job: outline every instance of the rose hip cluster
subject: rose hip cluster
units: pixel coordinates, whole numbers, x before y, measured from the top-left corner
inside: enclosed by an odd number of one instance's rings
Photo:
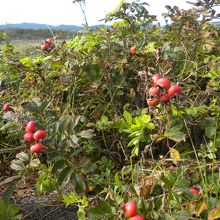
[[[181,92],[181,87],[177,84],[173,85],[172,86],[170,81],[168,78],[160,76],[161,75],[157,74],[152,77],[151,86],[151,87],[148,91],[148,97],[147,102],[148,106],[156,106],[160,103],[165,103],[169,102],[172,97],[177,94],[180,94]]]
[[[133,202],[133,201],[129,201],[124,205],[123,210],[125,217],[129,218],[129,220],[144,220],[144,217],[136,213],[137,211],[137,207],[136,203]]]
[[[24,138],[25,142],[31,143],[36,141],[37,142],[38,142],[44,139],[47,135],[45,131],[46,130],[39,130],[35,131],[36,127],[36,123],[34,121],[30,121],[26,124]],[[43,149],[43,145],[39,143],[38,143],[31,145],[30,150],[33,153],[38,153]]]
[[[54,39],[53,38],[50,38],[46,39],[43,43],[42,41],[41,48],[42,50],[46,51],[51,47],[54,45]]]

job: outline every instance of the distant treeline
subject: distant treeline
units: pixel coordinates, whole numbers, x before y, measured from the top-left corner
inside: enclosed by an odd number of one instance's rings
[[[52,37],[53,36],[50,30],[48,29],[41,29],[37,30],[31,29],[4,29],[6,30],[1,30],[1,32],[5,32],[6,33],[9,40],[40,40]],[[76,32],[74,31],[68,31],[56,30],[52,30],[52,31],[55,36],[59,36],[59,39],[66,39],[73,38],[76,34]]]

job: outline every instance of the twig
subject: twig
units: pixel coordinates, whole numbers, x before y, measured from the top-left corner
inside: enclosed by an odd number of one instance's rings
[[[0,154],[3,153],[11,152],[11,151],[24,149],[27,147],[25,146],[21,146],[13,148],[0,149]]]

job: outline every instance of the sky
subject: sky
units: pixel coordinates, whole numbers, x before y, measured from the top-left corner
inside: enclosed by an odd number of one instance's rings
[[[82,13],[78,4],[72,4],[73,0],[0,0],[0,24],[13,23],[20,23],[24,22],[33,23],[38,23],[52,25],[58,25],[62,24],[71,25],[83,25],[83,18]],[[99,21],[104,18],[106,14],[110,12],[117,7],[121,0],[86,0],[86,5],[85,9],[89,25],[94,25],[104,23]],[[192,7],[186,3],[186,0],[147,0],[145,1],[151,5],[148,9],[151,14],[159,16],[156,18],[161,22],[165,21],[164,20],[161,15],[161,13],[166,12],[165,5],[176,5],[182,8],[186,9]]]

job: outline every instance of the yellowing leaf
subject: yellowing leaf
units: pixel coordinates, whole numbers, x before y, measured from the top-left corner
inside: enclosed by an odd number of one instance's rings
[[[131,97],[135,97],[135,91],[132,87],[130,90],[130,95]]]
[[[220,217],[220,206],[219,206],[215,208],[210,211],[208,215],[208,220],[212,220],[219,219]]]
[[[181,158],[179,153],[176,149],[172,148],[170,150],[170,156],[174,163],[175,161],[175,163],[178,162]]]
[[[197,201],[190,203],[190,206],[189,206],[191,213],[197,216],[201,216],[200,215],[203,211],[207,210],[207,206],[204,200],[199,200],[201,201]],[[211,220],[210,218],[209,220]]]

